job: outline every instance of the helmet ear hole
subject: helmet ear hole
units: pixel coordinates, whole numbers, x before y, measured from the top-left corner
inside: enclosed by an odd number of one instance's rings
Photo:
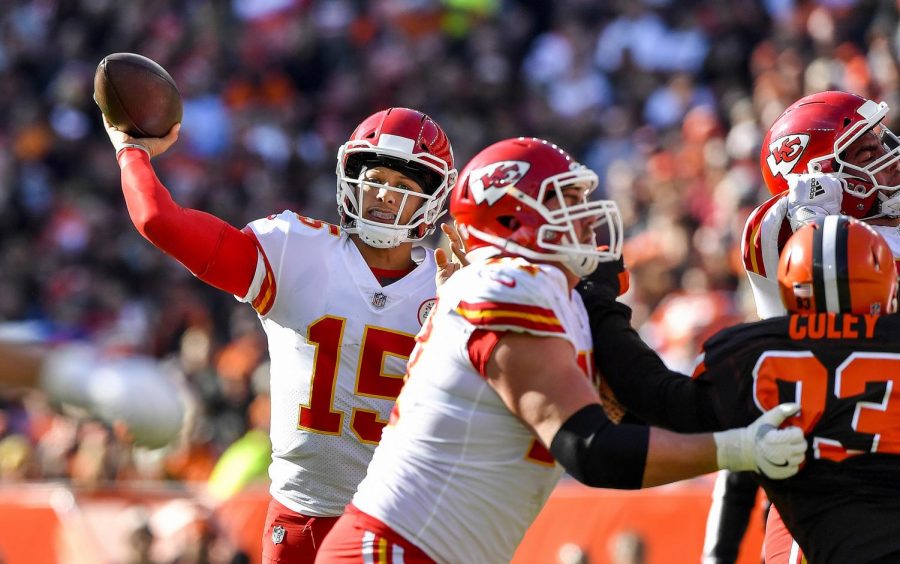
[[[511,231],[517,230],[521,225],[521,224],[515,217],[511,216],[501,216],[497,218],[498,223],[499,223],[507,229]]]

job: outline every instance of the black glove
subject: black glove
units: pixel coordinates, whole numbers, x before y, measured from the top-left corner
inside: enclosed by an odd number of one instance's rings
[[[617,297],[628,290],[628,273],[624,265],[624,261],[621,256],[617,261],[601,262],[594,272],[583,278],[576,288],[585,303],[589,312],[594,304],[615,302]]]

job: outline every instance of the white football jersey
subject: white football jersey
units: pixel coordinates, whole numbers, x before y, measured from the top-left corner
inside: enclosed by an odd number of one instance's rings
[[[404,380],[407,359],[414,345],[414,338],[435,302],[435,266],[432,251],[416,246],[412,256],[419,266],[400,280],[382,288],[352,241],[335,226],[286,212],[253,222],[244,230],[256,238],[260,252],[256,275],[247,295],[238,299],[252,304],[259,314],[268,339],[271,364],[271,437],[273,452],[269,471],[272,497],[290,509],[309,516],[336,516],[342,514],[365,471]]]
[[[418,338],[409,366],[409,377],[397,403],[395,417],[387,428],[353,502],[361,510],[383,521],[438,562],[492,563],[509,561],[525,532],[542,507],[563,471],[532,433],[509,409],[473,366],[467,344],[475,330],[512,331],[565,339],[573,344],[573,353],[588,375],[593,373],[592,345],[586,311],[578,293],[570,291],[564,274],[557,267],[532,264],[520,258],[505,258],[476,263],[461,270],[439,289],[437,307]]]
[[[758,315],[762,320],[788,314],[782,302],[777,277],[777,272],[781,251],[792,232],[789,219],[787,218],[788,200],[787,192],[771,198],[754,210],[746,221],[742,239],[742,252],[744,264],[757,308]],[[892,251],[900,273],[900,229],[896,226],[887,226],[871,225],[886,240]]]

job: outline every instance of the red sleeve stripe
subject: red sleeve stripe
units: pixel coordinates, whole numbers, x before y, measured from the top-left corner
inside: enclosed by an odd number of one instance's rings
[[[552,310],[535,306],[500,302],[479,302],[473,303],[461,301],[455,311],[473,325],[485,327],[519,327],[530,330],[553,333],[564,333],[565,329]]]
[[[742,242],[742,253],[745,270],[767,277],[767,271],[771,270],[771,276],[774,277],[778,259],[778,248],[769,248],[768,255],[774,253],[774,264],[770,259],[768,270],[766,264],[767,248],[778,244],[786,223],[785,216],[787,197],[785,192],[772,197],[754,210],[749,217],[745,225]],[[767,233],[763,242],[764,231]]]
[[[499,342],[502,333],[482,329],[478,329],[472,333],[467,344],[468,353],[471,364],[482,378],[487,379],[486,366],[496,346]]]
[[[273,272],[266,255],[254,232],[249,227],[245,227],[242,231],[252,238],[264,262],[265,268],[265,277],[258,292],[251,305],[260,315],[266,315],[271,309],[274,303],[274,299],[276,292],[276,285]]]
[[[765,269],[759,237],[761,226],[761,222],[760,222],[753,226],[748,246],[749,258],[749,270],[762,276],[766,275]]]
[[[772,198],[753,211],[747,221],[745,228],[744,239],[743,260],[745,268],[750,271],[765,277],[766,274],[760,239],[760,234],[765,214],[768,210],[775,202],[778,198]]]

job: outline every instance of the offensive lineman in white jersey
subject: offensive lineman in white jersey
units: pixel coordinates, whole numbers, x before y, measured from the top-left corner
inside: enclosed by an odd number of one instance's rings
[[[564,470],[590,486],[626,488],[652,486],[724,468],[761,469],[772,477],[793,476],[803,459],[806,444],[796,428],[774,430],[795,408],[783,405],[765,414],[751,426],[712,435],[682,435],[645,427],[611,424],[604,414],[593,379],[591,337],[586,311],[573,286],[601,262],[619,258],[623,231],[617,207],[612,201],[586,199],[598,185],[598,177],[556,146],[541,140],[520,138],[501,141],[482,151],[468,164],[452,196],[451,209],[467,247],[469,264],[440,288],[437,306],[419,335],[408,367],[409,377],[367,473],[350,506],[321,547],[316,562],[507,562]],[[602,227],[608,246],[599,251],[593,228]]]
[[[885,102],[878,103],[847,92],[829,91],[806,96],[793,104],[771,125],[763,142],[760,163],[764,180],[773,197],[755,209],[745,224],[742,243],[742,255],[760,318],[764,319],[785,314],[786,310],[781,302],[777,282],[777,267],[781,250],[791,233],[810,220],[827,215],[843,214],[865,221],[888,241],[896,261],[900,260],[900,141],[882,122],[890,109]]]
[[[272,495],[263,536],[263,562],[311,562],[324,537],[344,509],[363,476],[402,383],[414,338],[434,304],[436,266],[432,251],[412,244],[432,232],[456,177],[451,146],[443,130],[427,115],[403,107],[379,111],[362,122],[337,154],[337,201],[341,219],[341,228],[288,211],[254,221],[241,231],[208,214],[178,206],[155,175],[149,159],[166,151],[177,139],[178,124],[162,139],[134,139],[106,124],[122,171],[123,190],[133,223],[148,240],[183,263],[194,275],[252,305],[258,313],[268,337],[271,369],[273,459],[269,469]]]
[[[760,167],[767,188],[773,196],[753,211],[745,223],[742,240],[742,255],[759,317],[765,319],[788,314],[781,300],[777,277],[777,269],[782,249],[793,232],[814,219],[829,215],[845,215],[865,221],[888,242],[900,272],[900,141],[884,123],[889,106],[848,92],[826,91],[805,96],[792,104],[771,125],[762,143]],[[757,488],[751,476],[719,475],[707,526],[704,562],[728,561],[737,552],[746,524],[746,515],[755,502]],[[770,511],[765,547],[767,560],[775,563],[798,562],[802,557],[797,546],[793,547],[776,511]],[[777,543],[770,540],[777,534],[782,536]],[[826,310],[826,304],[818,304],[819,310]]]

